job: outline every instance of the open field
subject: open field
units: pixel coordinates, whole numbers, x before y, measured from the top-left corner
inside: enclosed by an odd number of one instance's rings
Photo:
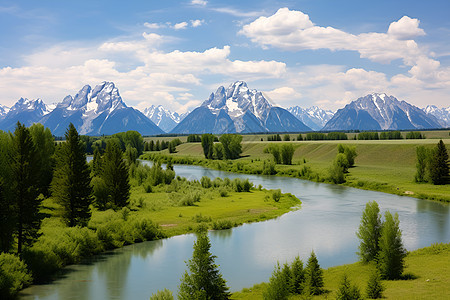
[[[383,280],[382,282],[386,289],[383,294],[384,299],[447,299],[450,292],[450,260],[448,259],[450,255],[450,244],[438,244],[430,247],[419,249],[408,254],[405,260],[405,265],[404,276],[409,279],[401,280]],[[322,295],[313,297],[313,299],[334,299],[340,282],[344,273],[347,275],[352,284],[357,285],[364,296],[368,279],[374,266],[360,263],[352,264],[334,267],[324,270],[324,287],[328,292]],[[267,283],[262,283],[233,294],[232,299],[262,299],[262,295]],[[293,296],[288,299],[303,299],[299,296]]]
[[[450,185],[439,186],[427,183],[414,183],[414,177],[416,170],[416,147],[420,145],[432,148],[437,144],[438,140],[434,139],[425,139],[421,140],[372,140],[364,141],[356,140],[334,141],[290,141],[296,149],[294,155],[292,165],[276,165],[277,175],[297,177],[310,180],[327,182],[328,171],[337,152],[337,145],[342,144],[355,146],[357,154],[354,167],[350,169],[345,185],[360,188],[441,201],[450,201]],[[200,143],[185,143],[177,147],[177,153],[170,154],[171,157],[180,159],[188,157],[197,162],[193,163],[217,169],[227,170],[236,172],[257,174],[261,172],[264,160],[270,159],[271,155],[263,151],[268,145],[274,143],[278,144],[286,142],[262,142],[257,140],[244,142],[242,146],[243,152],[240,159],[226,162],[216,161],[206,161],[203,156],[202,148]],[[442,139],[450,150],[450,138]],[[303,170],[309,170],[306,175],[298,174]],[[168,150],[163,150],[162,154],[169,155]]]

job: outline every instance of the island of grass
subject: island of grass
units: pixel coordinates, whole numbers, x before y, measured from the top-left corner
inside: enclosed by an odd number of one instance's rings
[[[405,269],[403,279],[399,280],[381,280],[385,288],[383,294],[383,299],[447,299],[450,294],[450,262],[449,258],[450,254],[450,244],[434,244],[432,246],[409,252],[405,260]],[[324,270],[324,287],[325,293],[310,298],[315,299],[335,299],[339,285],[345,273],[352,284],[356,285],[364,297],[369,276],[376,267],[371,264],[364,264],[359,262],[353,264],[338,266]],[[239,292],[233,293],[231,299],[263,299],[262,295],[267,286],[267,282],[255,285],[251,288],[246,288]],[[293,295],[288,299],[305,299],[300,295]]]
[[[291,135],[290,141],[277,142],[267,141],[267,135],[252,135],[244,136],[240,158],[232,160],[221,160],[205,159],[201,143],[184,143],[177,146],[175,153],[171,153],[167,150],[146,152],[140,157],[143,159],[168,161],[179,164],[193,164],[219,170],[250,174],[267,174],[292,177],[319,182],[331,183],[329,172],[338,151],[338,144],[355,148],[357,155],[354,166],[349,169],[345,176],[345,181],[342,185],[358,188],[445,202],[450,202],[450,184],[436,185],[429,183],[415,183],[416,165],[416,149],[420,146],[430,149],[435,147],[440,139],[426,139],[414,140],[410,139],[394,140],[352,140],[349,133],[349,140],[303,141],[292,141],[296,135]],[[273,160],[272,155],[264,150],[271,145],[291,144],[295,150],[291,165],[275,164],[273,170],[266,172],[265,167]],[[431,137],[442,137],[447,149],[450,149],[450,140],[446,131],[436,133],[432,132],[426,133]],[[146,138],[147,141],[160,139],[158,137]]]

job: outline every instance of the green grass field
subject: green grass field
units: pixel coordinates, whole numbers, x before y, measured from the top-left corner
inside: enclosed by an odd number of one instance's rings
[[[419,249],[408,254],[405,260],[405,264],[404,277],[409,279],[399,280],[383,280],[382,282],[386,289],[383,294],[384,299],[448,299],[450,292],[450,258],[450,244],[438,244],[430,247]],[[352,283],[358,286],[364,296],[366,287],[371,272],[375,267],[372,265],[357,263],[353,264],[345,265],[334,267],[324,270],[324,288],[327,292],[321,295],[313,297],[313,299],[335,299],[337,290],[342,277],[345,272]],[[262,283],[233,294],[232,299],[262,299],[262,293],[266,287],[266,283]],[[302,296],[291,296],[291,299],[302,299]]]
[[[359,188],[440,201],[450,202],[450,185],[439,186],[427,183],[414,183],[414,177],[416,170],[416,149],[420,144],[432,149],[439,141],[435,139],[424,139],[422,140],[383,140],[361,141],[357,140],[335,141],[290,141],[296,147],[292,165],[277,165],[276,169],[281,176],[291,176],[318,181],[326,181],[329,169],[336,154],[338,144],[355,146],[358,155],[355,161],[355,167],[350,169],[345,185]],[[258,168],[262,169],[263,161],[271,158],[271,155],[263,152],[264,148],[271,143],[286,143],[284,142],[262,142],[258,140],[259,135],[255,140],[241,143],[243,151],[241,158],[227,163],[226,170],[244,173],[259,173]],[[174,158],[188,157],[202,161],[194,163],[221,170],[225,163],[211,162],[204,161],[201,143],[185,143],[177,147],[177,153],[170,154]],[[308,177],[297,175],[299,171],[306,167],[314,173]],[[450,138],[442,139],[450,150]],[[161,154],[169,155],[166,149]]]

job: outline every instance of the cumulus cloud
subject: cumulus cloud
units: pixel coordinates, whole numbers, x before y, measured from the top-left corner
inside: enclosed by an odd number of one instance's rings
[[[396,59],[403,59],[406,65],[413,65],[415,61],[422,53],[415,41],[405,38],[409,38],[424,34],[424,31],[418,27],[420,21],[405,16],[397,22],[392,23],[390,27],[390,33],[366,33],[355,35],[329,26],[325,27],[315,25],[310,19],[308,15],[300,11],[290,10],[287,8],[280,8],[274,15],[267,17],[263,16],[248,24],[243,26],[239,33],[251,39],[252,42],[259,44],[264,47],[273,47],[291,51],[326,49],[334,51],[339,50],[345,50],[358,51],[363,58],[367,58],[375,62],[388,63]]]
[[[288,103],[294,101],[296,101],[302,97],[301,93],[297,92],[294,88],[284,86],[286,87],[282,87],[274,89],[273,90],[264,92],[272,102],[278,104],[287,102]]]
[[[416,19],[413,19],[407,16],[403,16],[399,21],[393,22],[389,25],[388,34],[391,35],[400,40],[408,40],[413,39],[416,37],[425,35],[425,31],[419,27],[420,20]]]
[[[191,20],[190,23],[191,21],[191,26],[195,28],[196,27],[198,27],[204,24],[204,22],[206,21],[202,20],[196,19],[198,20]]]

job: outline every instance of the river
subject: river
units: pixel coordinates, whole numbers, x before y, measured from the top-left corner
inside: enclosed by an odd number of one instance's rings
[[[358,229],[360,218],[366,202],[374,200],[378,202],[382,212],[388,210],[399,215],[403,241],[406,248],[412,250],[437,243],[450,241],[450,206],[447,204],[334,185],[317,183],[293,178],[239,174],[214,170],[196,166],[174,165],[176,174],[189,179],[199,179],[203,176],[211,177],[249,178],[256,186],[260,184],[266,189],[277,189],[294,194],[302,201],[302,209],[291,212],[273,220],[245,225],[229,230],[209,232],[212,245],[211,252],[217,256],[216,262],[232,291],[238,291],[253,284],[268,280],[277,261],[283,263],[291,260],[298,254],[305,263],[313,249],[323,268],[354,262],[358,259],[356,255],[358,243],[355,233]],[[176,294],[180,279],[186,268],[185,262],[191,258],[195,236],[189,234],[156,241],[146,242],[124,247],[90,259],[79,265],[69,266],[64,275],[50,284],[32,286],[21,292],[19,299],[143,299],[147,299],[157,290],[168,288]]]

